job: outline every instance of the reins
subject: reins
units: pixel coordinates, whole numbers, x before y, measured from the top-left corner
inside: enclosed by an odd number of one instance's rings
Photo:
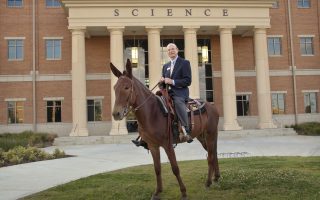
[[[128,114],[129,113],[133,110],[135,112],[145,104],[150,98],[153,94],[152,91],[159,85],[159,81],[151,90],[148,90],[151,92],[147,98],[139,105],[135,108],[132,107],[128,110],[127,108],[129,107],[129,103],[132,98],[133,92],[133,82],[132,84],[131,89],[130,100],[129,98],[127,104],[124,115],[126,117]]]

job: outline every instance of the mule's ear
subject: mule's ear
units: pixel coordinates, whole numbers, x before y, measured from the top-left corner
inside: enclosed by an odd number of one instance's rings
[[[126,68],[126,69],[127,74],[126,74],[131,80],[132,76],[132,65],[129,59],[127,59]]]
[[[119,78],[122,74],[113,64],[114,63],[110,63],[110,68],[112,72],[115,76]]]

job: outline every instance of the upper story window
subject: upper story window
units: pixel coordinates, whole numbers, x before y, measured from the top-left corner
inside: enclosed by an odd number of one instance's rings
[[[279,0],[275,1],[272,5],[272,8],[279,8]]]
[[[4,38],[7,39],[8,51],[8,60],[12,61],[13,60],[23,60],[23,54],[24,44],[23,39],[17,38]]]
[[[272,56],[273,55],[281,55],[281,38],[279,37],[268,37],[268,54]]]
[[[46,7],[61,7],[61,5],[59,1],[60,0],[46,0]]]
[[[298,8],[310,8],[310,0],[298,0]]]
[[[45,39],[46,41],[46,59],[49,60],[60,60],[61,58],[61,39]]]
[[[7,0],[7,6],[10,7],[22,7],[23,5],[23,0]]]
[[[314,55],[313,48],[313,37],[307,37],[301,36],[300,39],[300,49],[301,55]]]

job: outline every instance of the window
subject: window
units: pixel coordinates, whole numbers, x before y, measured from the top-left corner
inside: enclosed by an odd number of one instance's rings
[[[298,0],[298,8],[310,8],[310,0]]]
[[[89,121],[102,121],[102,100],[100,99],[95,99],[93,100],[87,100],[88,120]]]
[[[268,37],[268,54],[271,55],[281,55],[281,38],[279,37]]]
[[[249,114],[249,95],[238,95],[236,96],[237,110],[237,116],[248,116]]]
[[[212,51],[211,47],[211,43],[210,39],[199,39],[197,40],[198,52],[198,68],[199,78],[200,94],[200,98],[209,102],[213,102],[214,100],[214,93],[213,76],[213,72],[211,56]]]
[[[317,107],[316,96],[316,92],[306,92],[308,93],[304,93],[304,101],[305,113],[316,113]]]
[[[61,5],[59,1],[60,0],[46,0],[46,7],[61,7]]]
[[[61,101],[47,101],[47,122],[61,122]]]
[[[22,60],[23,58],[23,50],[24,46],[23,41],[22,39],[8,39],[7,44],[8,42],[8,59],[11,60]]]
[[[284,114],[285,112],[285,102],[284,98],[285,94],[281,93],[276,93],[272,94],[272,113],[275,114]]]
[[[313,38],[311,37],[300,37],[300,49],[301,55],[313,55]]]
[[[10,7],[22,7],[23,5],[23,1],[21,0],[7,0],[7,6]]]
[[[7,102],[8,110],[8,123],[11,124],[23,123],[24,119],[24,102],[22,101],[9,101]]]
[[[49,60],[60,60],[61,58],[61,40],[59,39],[46,39],[46,59]]]
[[[279,0],[278,0],[272,4],[272,8],[279,8]]]

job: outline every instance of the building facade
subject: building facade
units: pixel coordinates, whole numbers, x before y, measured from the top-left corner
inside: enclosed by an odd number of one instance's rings
[[[163,64],[168,61],[165,46],[172,41],[179,47],[179,55],[189,60],[192,68],[192,84],[190,88],[190,97],[206,99],[217,106],[221,116],[219,126],[220,130],[261,129],[272,128],[310,121],[320,121],[319,107],[320,73],[319,37],[320,29],[320,3],[316,0],[235,0],[228,1],[214,0],[193,1],[189,0],[143,0],[139,1],[129,0],[61,0],[0,0],[0,133],[30,130],[56,133],[61,136],[116,135],[126,134],[131,131],[136,131],[137,126],[132,113],[122,122],[113,121],[111,114],[114,99],[113,86],[117,79],[110,73],[109,62],[123,70],[126,59],[131,59],[135,66],[132,73],[150,88],[158,82]]]

